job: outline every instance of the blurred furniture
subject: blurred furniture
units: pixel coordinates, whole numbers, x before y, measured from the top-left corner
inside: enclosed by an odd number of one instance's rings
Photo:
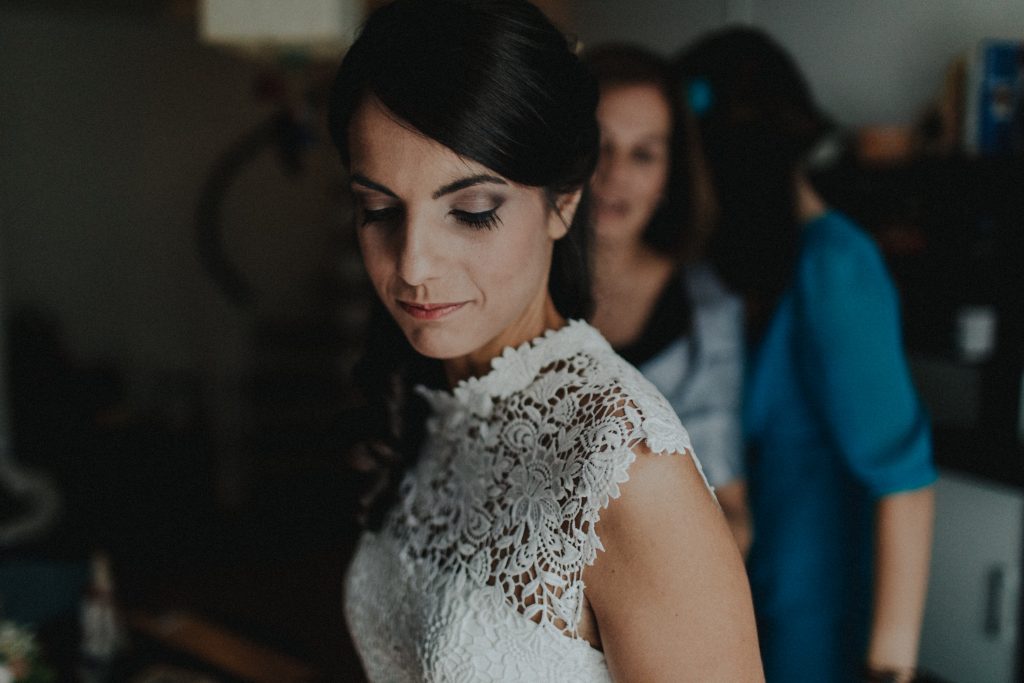
[[[1010,683],[1021,680],[1021,602],[1020,581],[1024,557],[1024,449],[993,403],[1012,400],[988,376],[999,371],[998,365],[969,363],[953,358],[933,355],[911,356],[911,365],[917,386],[933,418],[936,461],[940,462],[940,479],[936,486],[936,520],[928,597],[922,634],[920,666],[952,682],[977,683]]]
[[[855,218],[875,235],[900,290],[905,338],[915,383],[933,419],[935,456],[939,468],[934,549],[921,649],[920,666],[953,683],[1011,683],[1024,679],[1020,626],[1022,602],[1019,588],[1024,550],[1024,441],[1022,420],[1024,383],[1024,157],[980,158],[958,156],[873,163],[847,159],[815,174],[816,185],[830,203]],[[958,338],[957,322],[967,308],[990,310],[996,321],[995,339],[989,354],[966,354]]]
[[[1017,676],[1017,642],[1020,630],[1020,588],[1022,545],[1024,538],[1024,491],[944,469],[936,486],[936,524],[928,599],[923,627],[920,666],[950,681],[960,683],[1012,683],[1021,679]]]
[[[182,651],[201,661],[227,672],[240,679],[257,683],[300,683],[322,679],[320,674],[301,661],[244,638],[209,620],[188,612],[175,612],[156,616],[142,612],[130,614],[128,621],[133,629],[173,649]]]
[[[830,203],[853,217],[877,238],[900,291],[905,339],[920,393],[931,411],[936,431],[936,458],[939,466],[1024,488],[1024,445],[1021,396],[1024,373],[1024,156],[989,158],[955,157],[921,158],[884,165],[870,165],[847,159],[814,175],[815,184]],[[995,320],[995,337],[991,352],[979,358],[968,358],[958,346],[957,322],[965,310],[980,307],[990,310]]]

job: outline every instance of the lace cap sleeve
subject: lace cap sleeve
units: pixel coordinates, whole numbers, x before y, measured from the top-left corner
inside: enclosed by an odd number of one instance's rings
[[[586,512],[589,543],[584,555],[586,564],[593,563],[597,550],[604,549],[593,529],[601,511],[620,495],[620,485],[629,480],[629,468],[636,458],[636,450],[642,446],[656,456],[683,455],[692,458],[709,490],[713,490],[703,473],[700,463],[693,451],[688,434],[669,404],[639,372],[622,363],[625,367],[616,381],[605,384],[589,385],[581,388],[580,402],[583,407],[577,418],[586,431],[577,448],[567,453],[561,452],[557,455],[570,461],[579,460],[580,478],[567,493],[567,498],[577,498]]]
[[[642,446],[657,456],[684,455],[692,457],[699,470],[687,433],[668,403],[646,379],[623,361],[611,355],[608,359],[580,358],[549,373],[543,382],[558,386],[548,427],[557,435],[545,463],[551,474],[549,520],[533,528],[541,533],[526,540],[536,551],[536,565],[540,575],[553,579],[529,584],[539,589],[553,623],[570,635],[575,635],[583,608],[582,572],[604,548],[595,530],[602,511],[620,494],[619,486],[629,479],[629,468],[636,458],[636,450]],[[513,505],[526,511],[544,508],[545,487],[537,487],[535,496],[519,487]],[[545,396],[542,385],[537,398]]]

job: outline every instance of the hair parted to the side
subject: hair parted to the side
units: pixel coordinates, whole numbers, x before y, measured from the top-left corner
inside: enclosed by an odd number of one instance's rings
[[[672,133],[669,143],[670,165],[664,200],[655,212],[643,235],[645,242],[654,249],[673,256],[694,256],[701,248],[701,230],[698,222],[708,208],[699,206],[699,193],[695,184],[698,171],[699,157],[695,153],[696,135],[690,115],[677,82],[666,59],[640,46],[624,43],[606,43],[585,51],[584,61],[596,80],[601,91],[620,86],[649,85],[659,89],[670,109]]]
[[[564,237],[555,242],[548,287],[556,308],[566,318],[586,318],[591,307],[587,244],[587,184],[596,164],[599,135],[596,120],[597,87],[566,38],[537,7],[524,0],[396,0],[373,12],[342,62],[329,97],[329,128],[344,165],[349,166],[349,125],[358,107],[369,98],[375,98],[402,124],[518,184],[543,188],[554,211],[556,197],[582,188],[584,195]],[[369,523],[376,526],[393,498],[400,472],[415,462],[422,440],[426,406],[412,391],[414,383],[437,384],[444,381],[439,362],[417,355],[379,302],[367,340],[368,351],[356,370],[356,381],[368,402],[369,436],[377,451],[387,451],[382,459],[394,462],[385,494],[373,504]]]
[[[770,310],[789,282],[796,262],[800,231],[796,200],[796,174],[809,153],[833,125],[815,104],[810,89],[792,57],[763,31],[747,27],[728,27],[700,39],[677,57],[674,67],[681,86],[699,96],[698,131],[713,184],[719,219],[708,252],[725,282],[746,296],[760,298]],[[756,335],[760,330],[754,320],[748,329]]]

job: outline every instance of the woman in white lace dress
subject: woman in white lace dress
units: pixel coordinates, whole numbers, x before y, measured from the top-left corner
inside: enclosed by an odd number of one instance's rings
[[[584,321],[589,287],[585,276],[586,186],[597,155],[596,87],[558,31],[524,0],[396,0],[373,14],[343,62],[332,91],[330,125],[356,197],[358,236],[368,273],[387,315],[378,316],[359,375],[370,405],[380,407],[374,452],[393,468],[392,485],[385,485],[347,575],[345,611],[352,637],[371,681],[746,681],[762,679],[749,591],[739,554],[690,448],[688,436],[664,398]]]

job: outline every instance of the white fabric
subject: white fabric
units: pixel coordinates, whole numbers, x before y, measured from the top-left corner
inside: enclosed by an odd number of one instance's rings
[[[433,408],[421,461],[404,479],[399,499],[380,532],[363,534],[346,579],[346,619],[370,681],[503,681],[558,682],[610,680],[603,656],[577,634],[584,605],[582,571],[603,548],[594,528],[601,511],[618,494],[639,443],[656,453],[691,453],[689,438],[669,404],[639,372],[616,355],[598,332],[584,322],[575,322],[495,358],[489,374],[461,382],[452,392],[419,390]]]

